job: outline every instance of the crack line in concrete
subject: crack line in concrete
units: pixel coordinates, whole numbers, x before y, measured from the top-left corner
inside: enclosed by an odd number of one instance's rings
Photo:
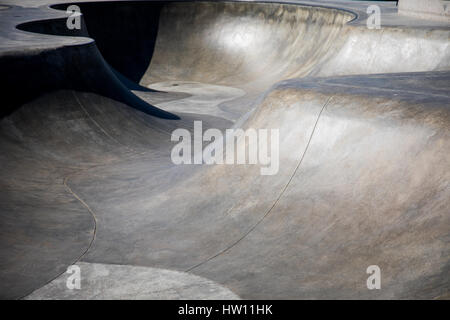
[[[75,261],[68,265],[73,265],[80,261],[83,257],[90,249],[96,237],[97,229],[97,220],[94,212],[89,206],[86,202],[85,202],[68,186],[67,181],[70,176],[78,172],[78,171],[73,173],[66,176],[63,180],[63,184],[68,192],[86,208],[91,215],[93,219],[94,226],[93,230],[93,234],[88,246],[79,257],[75,259]],[[26,297],[30,295],[41,288],[49,284],[58,278],[67,271],[64,271],[53,278],[41,286],[26,294],[18,298],[19,301]]]
[[[324,104],[321,109],[318,115],[310,136],[306,146],[302,155],[297,165],[285,186],[283,188],[277,198],[272,205],[268,210],[249,230],[233,243],[229,246],[203,261],[184,271],[189,272],[208,262],[225,253],[231,249],[243,240],[270,214],[281,198],[293,179],[297,172],[304,159],[313,137],[319,121],[324,110],[334,96],[330,96]]]
[[[71,176],[106,164],[102,163],[96,165],[85,168],[80,168],[76,171],[69,174],[63,178],[63,184],[68,192],[86,208],[91,215],[93,219],[94,224],[93,235],[90,241],[88,246],[85,250],[74,262],[68,265],[73,265],[80,261],[87,253],[91,248],[95,240],[97,231],[97,221],[96,216],[94,212],[85,201],[78,196],[67,183],[70,177]],[[104,128],[93,119],[84,107],[74,91],[72,91],[73,96],[82,110],[87,116],[100,130],[104,134],[119,145],[124,146],[123,144],[108,134]],[[64,271],[41,286],[26,294],[18,298],[18,301],[30,295],[37,290],[47,285],[58,278],[67,271]],[[132,149],[125,146],[127,148],[133,152],[139,154]]]

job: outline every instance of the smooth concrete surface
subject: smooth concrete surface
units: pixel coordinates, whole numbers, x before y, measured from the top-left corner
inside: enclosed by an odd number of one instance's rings
[[[209,2],[104,1],[79,3],[83,16],[83,29],[72,32],[65,29],[66,12],[48,7],[52,1],[22,1],[0,12],[0,66],[7,71],[0,81],[6,96],[0,123],[1,200],[0,247],[0,297],[9,299],[192,298],[216,298],[224,293],[247,299],[436,299],[449,297],[450,169],[450,26],[443,22],[399,16],[394,3],[380,3],[382,29],[366,28],[368,2],[351,1]],[[203,121],[203,128],[279,129],[279,172],[272,176],[260,175],[260,165],[176,165],[170,160],[172,131],[184,127],[192,132],[194,121]],[[81,275],[87,289],[68,293],[62,286],[67,266],[78,263],[88,270]],[[367,290],[367,266],[379,264],[382,274],[382,290]],[[98,268],[109,272],[99,280]],[[133,284],[141,279],[146,284],[138,288]]]
[[[450,22],[450,2],[446,0],[399,0],[399,14],[414,16],[421,18],[428,19],[438,20],[443,21]]]
[[[93,264],[80,262],[74,266],[79,268],[80,282],[78,288],[72,277],[75,273],[72,266],[70,270],[48,284],[27,296],[25,300],[50,300],[54,299],[75,300],[85,299],[94,300],[110,300],[114,299],[141,300],[193,299],[198,300],[212,299],[221,300],[235,300],[239,298],[229,290],[209,280],[185,273],[162,269],[124,265]]]

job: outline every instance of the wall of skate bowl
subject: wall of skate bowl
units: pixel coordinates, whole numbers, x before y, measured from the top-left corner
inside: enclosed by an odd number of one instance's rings
[[[146,85],[156,81],[171,80],[199,81],[205,83],[243,85],[252,82],[271,82],[310,73],[317,63],[327,59],[333,52],[332,47],[336,45],[336,39],[347,22],[356,16],[348,11],[325,8],[271,3],[214,2],[100,2],[98,3],[76,3],[81,9],[83,16],[83,27],[81,31],[70,31],[65,28],[65,19],[25,23],[17,27],[23,30],[50,34],[72,36],[87,36],[93,38],[99,50],[109,65],[131,80]],[[51,7],[65,11],[70,4],[63,3]],[[105,19],[97,19],[100,15]]]
[[[356,15],[347,11],[327,8],[274,3],[210,2],[103,2],[99,3],[79,3],[88,34],[72,34],[88,36],[94,39],[102,55],[110,65],[128,78],[145,86],[151,83],[170,80],[195,81],[251,88],[265,86],[284,79],[307,76],[323,76],[414,71],[448,70],[450,65],[449,33],[444,30],[429,30],[386,27],[381,30],[370,30],[365,27],[348,24]],[[44,21],[45,27],[34,22],[18,26],[23,30],[68,35],[66,30],[55,26],[55,21]],[[66,10],[68,3],[51,6],[56,9]]]

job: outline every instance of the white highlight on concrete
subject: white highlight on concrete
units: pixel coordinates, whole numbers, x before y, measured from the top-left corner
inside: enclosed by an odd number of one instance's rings
[[[62,299],[85,300],[104,300],[115,299],[138,300],[149,299],[153,300],[168,299],[193,299],[197,300],[218,299],[239,299],[239,297],[228,289],[210,280],[183,272],[147,267],[127,265],[117,265],[80,262],[75,264],[80,267],[81,283],[80,289],[68,289],[67,284],[67,279],[71,274],[65,273],[46,285],[27,296],[25,300],[57,300]]]
[[[157,104],[157,106],[171,112],[187,112],[201,114],[213,115],[226,118],[226,119],[230,118],[230,113],[220,108],[221,103],[235,99],[244,96],[246,92],[241,89],[225,86],[208,84],[191,81],[167,81],[153,84],[147,87],[155,90],[167,92],[181,92],[190,94],[191,96],[186,98]]]

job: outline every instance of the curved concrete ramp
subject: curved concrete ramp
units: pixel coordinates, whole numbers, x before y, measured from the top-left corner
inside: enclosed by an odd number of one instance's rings
[[[402,25],[396,25],[394,4],[380,4],[386,16],[382,30],[365,28],[365,4],[345,1],[316,3],[180,2],[120,2],[79,3],[83,17],[82,30],[72,32],[65,28],[64,4],[32,9],[14,7],[0,11],[0,19],[9,12],[28,12],[23,20],[3,19],[9,38],[1,48],[0,65],[10,71],[1,84],[7,89],[7,104],[0,123],[1,174],[0,181],[5,191],[1,196],[0,297],[5,298],[46,298],[99,298],[96,285],[78,293],[65,292],[63,272],[75,262],[86,267],[86,283],[97,283],[93,266],[125,270],[146,270],[137,278],[103,279],[100,286],[112,294],[106,297],[179,298],[217,298],[203,293],[205,280],[228,297],[272,299],[320,299],[445,298],[449,295],[450,173],[450,93],[450,26],[432,22],[428,25],[402,16]],[[194,136],[196,121],[201,121],[202,130],[236,128],[279,131],[278,161],[273,175],[261,175],[262,164],[175,165],[171,159],[173,131],[184,128]],[[189,288],[178,296],[152,294],[153,278],[160,268],[190,273]],[[381,267],[382,290],[368,290],[366,269],[373,264]],[[256,147],[252,140],[240,139],[236,147]],[[134,283],[148,279],[136,292]],[[162,286],[173,292],[161,277]],[[100,14],[111,19],[97,19]],[[24,63],[32,69],[23,71]]]

